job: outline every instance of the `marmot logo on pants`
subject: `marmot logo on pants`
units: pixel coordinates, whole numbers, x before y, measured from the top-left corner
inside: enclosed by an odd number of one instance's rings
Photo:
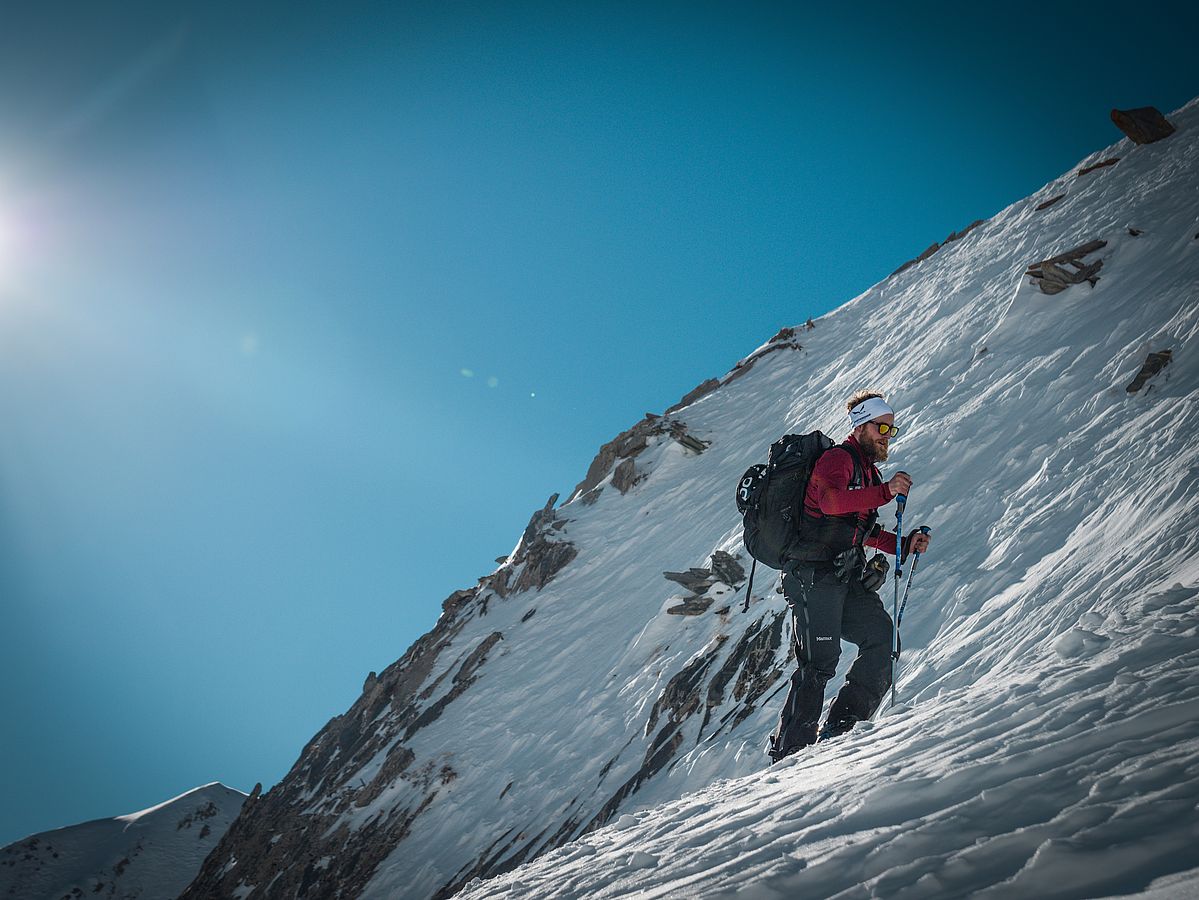
[[[814,641],[831,641],[833,637],[829,636],[816,636]]]

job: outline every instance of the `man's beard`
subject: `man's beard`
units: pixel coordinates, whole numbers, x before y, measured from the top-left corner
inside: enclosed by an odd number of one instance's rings
[[[872,435],[866,434],[862,443],[863,450],[870,461],[875,462],[879,462],[886,461],[888,457],[888,449],[886,444],[875,439]]]

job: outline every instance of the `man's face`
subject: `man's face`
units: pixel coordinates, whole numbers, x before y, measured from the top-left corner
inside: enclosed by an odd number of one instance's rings
[[[870,460],[876,462],[885,461],[888,457],[888,449],[892,434],[884,435],[880,433],[877,426],[882,423],[892,427],[894,423],[894,414],[886,414],[861,426],[858,440],[865,453]]]

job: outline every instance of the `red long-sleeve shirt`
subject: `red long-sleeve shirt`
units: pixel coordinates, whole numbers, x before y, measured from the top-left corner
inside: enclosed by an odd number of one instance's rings
[[[843,516],[859,512],[859,521],[863,526],[871,511],[888,504],[894,496],[885,482],[870,486],[871,481],[882,482],[881,474],[873,464],[866,461],[859,444],[851,434],[846,441],[851,451],[856,454],[865,477],[866,486],[851,490],[849,486],[854,470],[853,461],[844,447],[834,447],[822,454],[814,467],[805,496],[805,510],[810,517],[821,518],[827,515]],[[890,554],[895,554],[896,534],[885,530],[866,540],[866,545]]]

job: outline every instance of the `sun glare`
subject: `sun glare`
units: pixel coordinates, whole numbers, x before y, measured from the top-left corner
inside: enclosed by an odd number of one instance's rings
[[[17,221],[10,209],[2,202],[4,197],[0,196],[0,289],[12,288],[16,277],[23,236],[18,228]]]
[[[0,276],[2,276],[8,271],[10,262],[10,256],[13,242],[10,225],[3,209],[0,209]]]
[[[3,200],[3,194],[0,192],[0,287],[10,282],[16,262],[17,248],[17,233],[15,223],[11,214]]]

